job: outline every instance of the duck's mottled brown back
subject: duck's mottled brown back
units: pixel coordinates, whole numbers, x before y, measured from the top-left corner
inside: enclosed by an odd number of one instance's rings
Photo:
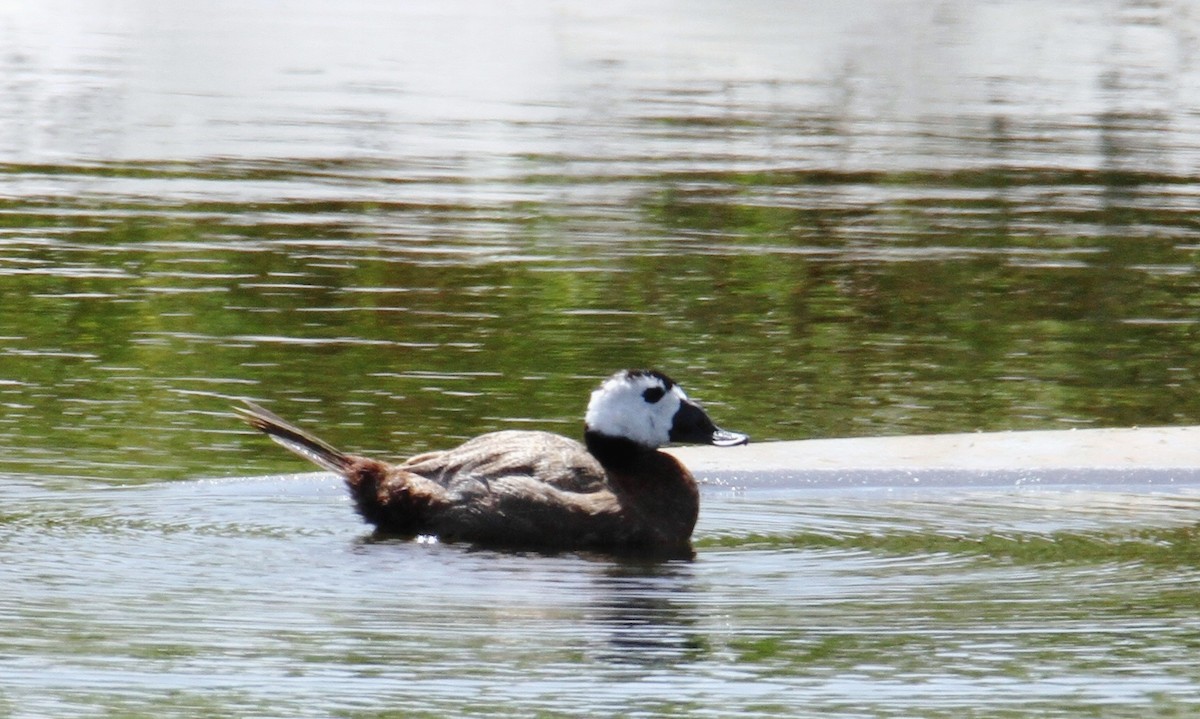
[[[591,492],[607,489],[605,470],[581,443],[552,433],[536,431],[506,430],[478,436],[451,450],[437,451],[415,456],[397,466],[430,479],[450,489],[459,481],[510,476],[528,476],[557,489],[574,492]]]

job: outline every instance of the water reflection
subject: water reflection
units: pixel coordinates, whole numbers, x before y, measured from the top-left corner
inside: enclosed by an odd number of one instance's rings
[[[625,560],[610,563],[596,580],[595,597],[588,619],[607,640],[610,651],[598,653],[596,659],[607,664],[661,668],[705,659],[709,649],[709,640],[696,612],[701,611],[702,597],[692,563],[682,561],[658,562]]]
[[[231,457],[234,473],[285,469],[233,436],[220,413],[230,394],[292,401],[322,427],[343,424],[346,445],[406,455],[512,422],[574,427],[589,383],[615,366],[649,364],[712,374],[704,395],[762,438],[1077,425],[1188,423],[1200,416],[1191,346],[1197,296],[1191,170],[1198,127],[1176,101],[1190,74],[1192,24],[1163,6],[1123,5],[1114,14],[1053,3],[1017,13],[954,2],[934,9],[854,3],[783,13],[767,2],[694,12],[670,2],[652,10],[659,21],[632,24],[618,11],[565,12],[536,2],[504,15],[470,2],[450,12],[361,1],[332,16],[317,3],[284,18],[241,6],[216,14],[77,11],[65,25],[29,7],[14,16],[0,87],[2,117],[0,302],[23,311],[2,313],[0,438],[7,470],[123,480],[219,474],[212,458]],[[473,378],[453,385],[420,381],[420,372]],[[451,53],[429,36],[469,43],[471,52]],[[253,73],[229,57],[257,57]]]

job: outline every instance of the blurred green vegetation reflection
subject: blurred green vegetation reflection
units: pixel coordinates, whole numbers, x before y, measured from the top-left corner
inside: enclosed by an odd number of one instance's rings
[[[91,178],[91,192],[5,200],[0,265],[0,442],[0,471],[129,480],[247,474],[298,468],[282,454],[266,450],[224,414],[230,397],[253,396],[353,449],[402,455],[514,423],[576,434],[587,393],[597,379],[622,366],[656,366],[676,376],[725,423],[766,439],[980,430],[1193,423],[1200,420],[1196,318],[1200,313],[1195,214],[1175,197],[1188,178],[1152,175],[1008,170],[946,173],[670,173],[638,177],[550,179],[534,171],[520,182],[522,199],[453,203],[385,202],[388,181],[380,180],[353,199],[200,202],[183,194],[161,201],[103,184],[136,178],[167,186],[196,179],[250,184],[263,177],[335,198],[355,176],[353,166],[326,177],[320,164],[298,161],[255,170],[242,164],[31,168],[8,166],[5,173]],[[600,204],[555,195],[564,183],[625,199]]]

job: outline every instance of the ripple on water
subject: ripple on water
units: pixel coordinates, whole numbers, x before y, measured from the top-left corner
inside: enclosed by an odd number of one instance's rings
[[[447,545],[372,539],[354,516],[335,477],[312,474],[283,478],[54,491],[6,480],[0,528],[0,570],[8,589],[0,632],[9,652],[0,662],[12,698],[54,697],[63,707],[82,708],[104,696],[103,706],[170,707],[169,694],[195,692],[302,716],[364,709],[363,696],[438,712],[502,706],[508,711],[565,713],[682,712],[711,716],[754,712],[804,714],[847,706],[869,707],[874,715],[1029,707],[1064,716],[1083,705],[1174,706],[1197,678],[1193,663],[1179,660],[1196,635],[1195,494],[1051,491],[884,492],[880,491],[707,492],[695,561],[655,563],[582,555],[511,554]]]

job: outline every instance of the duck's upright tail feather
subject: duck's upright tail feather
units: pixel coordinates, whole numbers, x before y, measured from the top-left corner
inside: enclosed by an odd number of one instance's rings
[[[327,470],[344,474],[355,460],[326,442],[284,420],[268,410],[248,400],[242,399],[244,406],[234,408],[241,418],[253,427],[265,433],[275,442],[296,454]]]

